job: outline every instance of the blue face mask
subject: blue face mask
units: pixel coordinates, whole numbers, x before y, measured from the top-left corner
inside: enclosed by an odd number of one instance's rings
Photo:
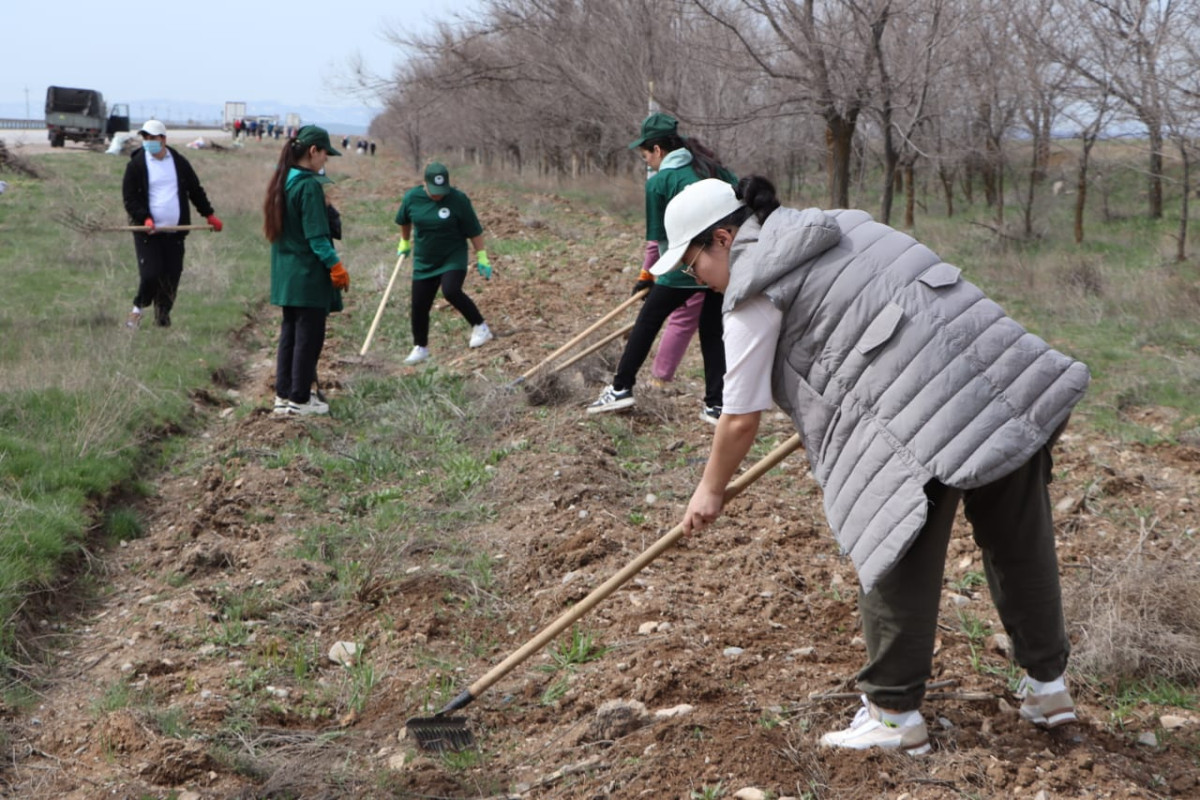
[[[156,155],[162,150],[162,144],[159,140],[149,139],[144,142],[143,147],[144,150],[151,155]]]

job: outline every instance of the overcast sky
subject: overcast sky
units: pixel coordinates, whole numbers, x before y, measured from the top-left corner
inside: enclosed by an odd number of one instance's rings
[[[361,108],[369,102],[340,90],[356,53],[373,72],[388,74],[403,52],[382,38],[388,28],[401,31],[428,30],[435,21],[451,21],[456,14],[477,12],[484,0],[346,0],[337,3],[308,0],[176,0],[124,3],[107,0],[18,0],[3,3],[0,44],[0,116],[25,116],[27,89],[30,117],[41,118],[48,85],[99,89],[109,103],[128,102],[135,117],[152,113],[138,104],[163,101],[210,105],[218,116],[227,101],[275,101],[282,105]],[[158,108],[155,115],[167,119],[169,109]]]

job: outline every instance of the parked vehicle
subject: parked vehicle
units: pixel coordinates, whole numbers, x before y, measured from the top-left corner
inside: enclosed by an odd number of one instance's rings
[[[110,113],[100,92],[96,90],[50,86],[47,91],[45,108],[48,137],[52,147],[62,147],[67,140],[89,143],[104,144],[114,133],[130,131],[130,118],[127,104],[114,104]]]
[[[225,105],[223,126],[225,131],[229,131],[233,130],[235,120],[239,120],[245,118],[246,114],[246,103],[239,101],[226,101]]]

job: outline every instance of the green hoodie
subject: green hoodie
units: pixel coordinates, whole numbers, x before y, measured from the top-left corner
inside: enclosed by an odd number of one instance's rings
[[[658,241],[660,252],[668,250],[664,220],[666,205],[685,187],[702,179],[691,166],[694,157],[686,148],[678,148],[664,157],[658,172],[647,181],[645,189],[646,207],[646,241]],[[681,270],[675,270],[656,278],[659,285],[674,288],[704,288]],[[723,167],[717,177],[731,184],[735,184],[738,178]]]

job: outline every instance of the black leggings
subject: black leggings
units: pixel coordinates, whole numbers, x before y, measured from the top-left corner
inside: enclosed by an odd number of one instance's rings
[[[723,323],[721,309],[724,295],[707,289],[672,288],[656,284],[651,289],[638,315],[619,363],[612,385],[617,390],[632,389],[636,382],[637,374],[647,357],[655,339],[669,315],[684,304],[698,291],[705,294],[699,322],[699,337],[705,373],[705,405],[720,407],[723,401],[723,380],[726,366],[723,339]]]
[[[473,327],[483,323],[484,319],[476,306],[468,295],[462,289],[466,276],[466,270],[451,270],[440,275],[425,279],[414,279],[412,283],[411,312],[411,322],[414,345],[427,347],[430,321],[430,312],[439,287],[443,296],[467,321]]]

